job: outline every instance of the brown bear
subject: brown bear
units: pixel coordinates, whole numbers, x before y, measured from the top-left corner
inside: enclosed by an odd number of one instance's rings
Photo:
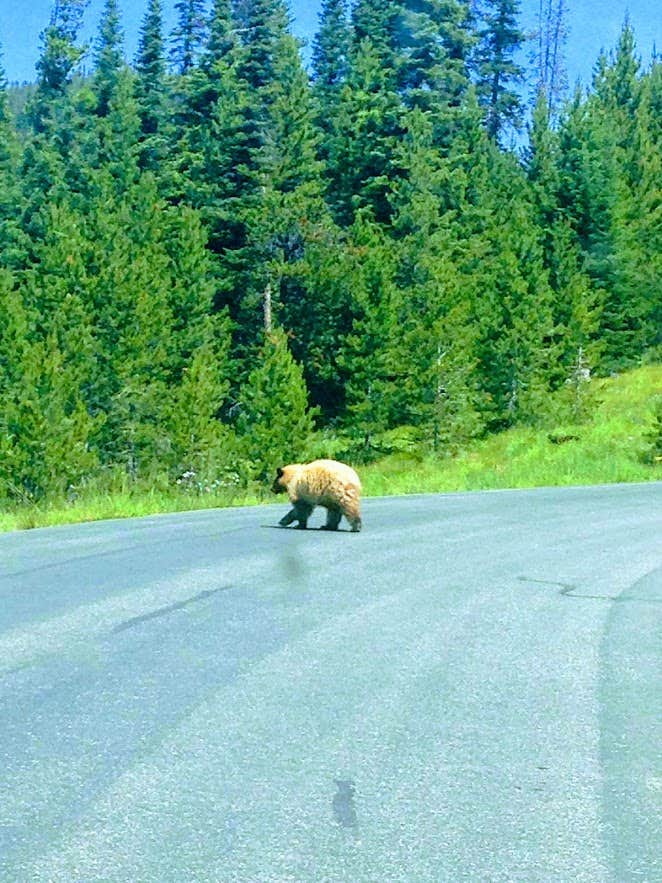
[[[277,468],[277,474],[272,489],[275,494],[287,492],[293,507],[278,523],[285,528],[296,520],[298,529],[306,529],[308,519],[316,505],[327,508],[327,520],[322,530],[337,530],[342,516],[345,516],[354,532],[360,531],[362,525],[360,511],[361,484],[357,473],[348,465],[332,460],[322,459],[306,464],[292,464]]]

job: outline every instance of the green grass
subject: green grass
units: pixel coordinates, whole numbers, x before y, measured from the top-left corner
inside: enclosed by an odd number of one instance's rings
[[[226,492],[201,495],[185,494],[174,490],[170,492],[137,488],[133,491],[113,492],[84,496],[72,502],[53,501],[46,504],[17,507],[10,511],[0,512],[0,532],[108,519],[137,517],[162,513],[255,504],[265,502],[266,495],[258,491],[230,495]]]
[[[594,381],[599,405],[590,421],[580,424],[551,425],[542,429],[520,428],[510,430],[475,443],[454,457],[436,458],[415,453],[395,453],[360,469],[366,496],[414,493],[634,482],[662,479],[662,464],[644,456],[652,447],[652,441],[646,437],[653,424],[654,397],[662,395],[662,365],[649,365],[612,378]],[[273,499],[267,488],[257,487],[244,492],[222,492],[197,495],[176,490],[137,489],[98,494],[91,491],[72,502],[54,501],[46,505],[18,507],[0,514],[0,531],[5,531],[112,518],[143,516],[162,512],[256,504]],[[577,436],[556,445],[549,437]]]
[[[599,404],[591,420],[585,423],[550,426],[543,429],[515,428],[475,443],[455,457],[442,459],[406,454],[394,454],[364,468],[361,473],[367,495],[381,495],[423,492],[456,491],[648,481],[662,478],[661,463],[645,463],[645,452],[652,444],[645,438],[652,425],[653,402],[655,395],[662,394],[662,365],[652,365],[612,378],[594,381]],[[576,437],[556,444],[549,438]]]

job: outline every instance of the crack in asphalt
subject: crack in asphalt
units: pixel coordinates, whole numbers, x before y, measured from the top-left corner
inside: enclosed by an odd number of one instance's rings
[[[616,595],[596,594],[579,593],[579,586],[573,584],[550,580],[545,580],[523,576],[518,576],[517,579],[521,582],[557,587],[561,596],[576,599],[604,600],[616,603],[659,604],[662,603],[662,599],[654,598],[649,598],[645,599],[628,596],[622,592]]]

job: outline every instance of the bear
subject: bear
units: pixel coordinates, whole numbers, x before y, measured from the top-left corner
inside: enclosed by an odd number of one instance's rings
[[[362,525],[360,506],[361,482],[355,470],[343,463],[326,459],[321,459],[305,464],[291,464],[278,468],[272,490],[275,494],[287,492],[293,507],[280,521],[279,526],[286,527],[296,520],[298,529],[306,529],[308,520],[315,506],[319,505],[327,509],[326,524],[320,529],[333,531],[337,530],[343,514],[349,523],[353,532],[360,532]]]

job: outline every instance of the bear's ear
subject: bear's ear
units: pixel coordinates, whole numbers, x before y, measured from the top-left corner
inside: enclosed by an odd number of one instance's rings
[[[283,468],[279,467],[276,469],[277,475],[278,478],[282,477],[284,471]]]

